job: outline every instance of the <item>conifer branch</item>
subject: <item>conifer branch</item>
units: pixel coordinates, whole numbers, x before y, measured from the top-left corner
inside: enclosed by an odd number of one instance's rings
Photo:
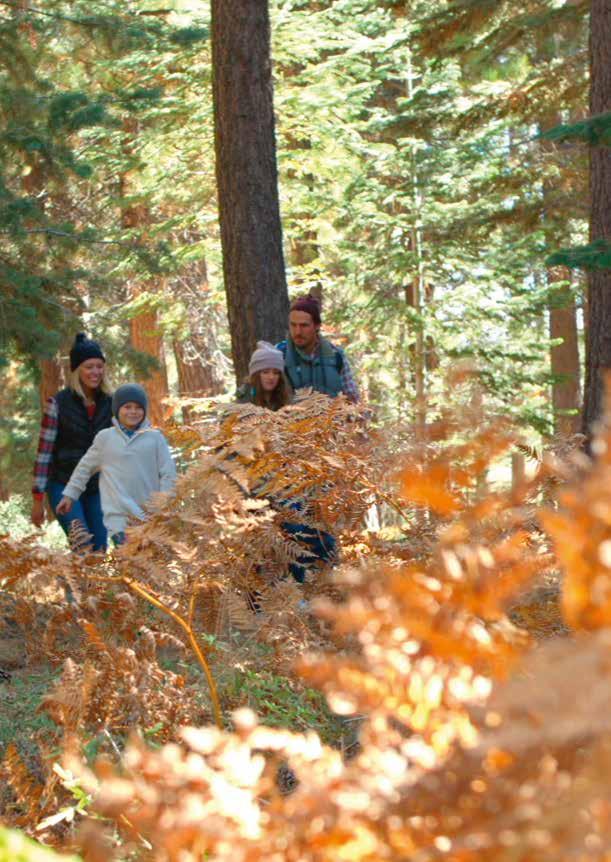
[[[23,13],[24,11],[28,14],[31,14],[43,16],[51,18],[55,20],[61,20],[81,25],[90,27],[94,26],[94,22],[82,19],[78,19],[56,13],[52,13],[30,6],[25,11],[21,4],[10,2],[10,0],[0,0],[0,5],[15,9]]]
[[[29,235],[42,234],[69,239],[79,242],[96,245],[96,244],[113,245],[134,250],[142,247],[141,246],[124,242],[120,240],[100,239],[89,238],[82,235],[59,230],[55,228],[29,228],[18,232]],[[11,235],[15,232],[11,230],[0,230],[0,234]]]

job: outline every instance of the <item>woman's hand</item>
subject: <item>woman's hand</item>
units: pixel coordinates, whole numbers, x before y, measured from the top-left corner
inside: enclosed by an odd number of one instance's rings
[[[73,500],[69,497],[63,496],[58,504],[56,508],[56,514],[63,515],[69,513],[71,509],[73,504]]]
[[[43,497],[34,497],[32,506],[31,517],[32,523],[38,528],[43,526],[45,519],[45,506]]]

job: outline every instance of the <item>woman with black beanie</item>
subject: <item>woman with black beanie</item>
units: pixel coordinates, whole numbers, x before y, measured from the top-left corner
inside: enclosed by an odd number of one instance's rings
[[[112,424],[111,393],[105,379],[106,360],[100,346],[96,341],[88,339],[84,333],[79,333],[70,351],[70,372],[69,385],[47,400],[44,410],[34,471],[32,522],[39,527],[44,523],[44,494],[54,512],[63,495],[63,491],[76,465],[91,445],[96,434]],[[73,521],[78,520],[92,537],[93,550],[105,550],[107,542],[107,534],[103,523],[97,473],[91,478],[84,492],[68,514],[55,516],[67,536]]]

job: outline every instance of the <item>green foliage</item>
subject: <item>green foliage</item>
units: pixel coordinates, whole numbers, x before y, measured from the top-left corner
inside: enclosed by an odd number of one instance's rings
[[[141,206],[157,179],[147,176],[144,167],[148,158],[163,163],[165,153],[146,151],[173,101],[175,114],[185,112],[185,101],[170,94],[177,87],[170,66],[188,62],[208,39],[208,25],[193,18],[187,25],[170,23],[165,17],[136,15],[118,4],[72,4],[68,9],[61,1],[43,14],[36,8],[0,18],[0,60],[0,114],[4,121],[0,141],[0,230],[11,239],[0,257],[0,274],[4,307],[0,322],[0,354],[15,349],[34,360],[53,356],[59,347],[65,347],[76,329],[84,327],[78,317],[123,299],[125,279],[149,278],[171,271],[176,223],[159,231],[167,216],[149,204],[147,217],[122,227],[124,211]],[[144,185],[122,192],[122,178],[140,171]]]
[[[558,142],[571,141],[575,140],[584,142],[592,146],[611,146],[611,113],[605,113],[579,122],[559,125],[541,134],[540,138]]]
[[[289,256],[291,280],[295,290],[322,284],[327,321],[349,339],[351,356],[356,355],[362,380],[381,417],[413,417],[417,369],[421,367],[433,418],[448,399],[442,381],[457,357],[471,357],[489,384],[489,406],[543,430],[550,428],[546,257],[552,247],[583,235],[585,214],[566,220],[585,188],[586,160],[567,159],[565,151],[544,152],[533,136],[542,114],[576,110],[586,91],[585,15],[537,0],[520,9],[509,3],[494,4],[494,14],[474,2],[412,3],[407,12],[394,3],[346,2],[329,5],[277,3],[275,45],[281,149],[280,159],[285,219],[290,233]],[[414,284],[419,284],[420,300],[414,300]]]
[[[0,487],[5,498],[11,493],[26,494],[30,492],[32,477],[32,467],[37,439],[37,419],[38,397],[34,383],[35,378],[32,370],[21,367],[14,361],[0,371]]]
[[[230,678],[221,690],[221,694],[233,708],[247,706],[257,711],[265,724],[271,727],[280,727],[292,729],[296,732],[316,731],[325,743],[338,746],[352,733],[348,724],[330,711],[323,694],[319,691],[304,686],[294,679],[270,672],[235,668]]]
[[[61,862],[79,862],[80,857],[72,855],[59,854],[48,848],[32,840],[16,830],[11,830],[0,827],[0,862]]]
[[[42,699],[59,673],[55,670],[51,670],[48,665],[12,672],[10,685],[3,685],[0,695],[2,708],[0,712],[0,759],[4,755],[10,743],[14,744],[22,756],[28,760],[36,757],[39,751],[36,739],[42,734],[52,739],[54,726],[50,718],[39,709]]]
[[[14,494],[4,501],[0,501],[0,534],[9,535],[12,539],[17,540],[36,535],[38,542],[46,547],[58,550],[66,548],[67,544],[65,535],[55,520],[46,524],[41,533],[30,521],[31,499],[31,493],[22,495]],[[19,478],[25,478],[28,482],[31,478],[30,471]]]
[[[325,323],[330,335],[344,343],[378,418],[414,420],[418,375],[422,376],[432,421],[448,406],[444,379],[458,357],[470,357],[489,384],[488,405],[540,430],[551,427],[548,317],[554,294],[546,270],[549,263],[603,265],[602,249],[586,250],[586,153],[563,145],[571,137],[605,140],[607,117],[577,123],[587,91],[585,4],[529,0],[525,4],[438,0],[408,4],[354,0],[314,3],[303,0],[271,0],[280,190],[290,291],[322,287]],[[159,366],[129,345],[129,326],[138,313],[154,311],[167,345],[197,333],[218,366],[226,369],[228,348],[215,185],[208,3],[175,3],[137,13],[119,2],[53,1],[43,16],[34,9],[1,18],[0,79],[0,230],[8,241],[0,259],[0,353],[33,362],[64,352],[78,327],[105,334],[117,379],[124,375],[143,377]],[[548,258],[553,249],[573,248],[571,255]]]
[[[558,265],[570,268],[579,268],[588,270],[611,269],[611,244],[603,240],[597,240],[586,245],[557,251],[547,259],[550,266]]]

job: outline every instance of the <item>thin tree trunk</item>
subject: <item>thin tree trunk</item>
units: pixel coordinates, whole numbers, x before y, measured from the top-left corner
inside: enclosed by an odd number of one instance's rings
[[[414,386],[415,427],[417,439],[422,441],[425,437],[426,425],[425,378],[425,352],[422,316],[423,312],[423,287],[419,259],[417,263],[418,270],[405,290],[406,303],[416,311],[420,319],[416,322],[415,339],[410,348],[412,363]],[[418,240],[415,229],[412,233],[412,248],[418,247]],[[419,250],[415,253],[419,257]]]
[[[552,384],[552,403],[555,434],[571,435],[578,432],[581,422],[579,412],[581,399],[580,386],[580,365],[575,301],[569,286],[555,288],[548,307],[550,340],[558,343],[550,345],[550,367],[554,380]],[[543,187],[543,200],[544,206],[543,225],[546,235],[546,242],[549,248],[557,247],[558,231],[554,229],[554,218],[557,214],[558,205],[554,200],[557,190],[555,182],[545,181]],[[538,55],[543,63],[547,61],[557,53],[554,36],[540,37]],[[556,267],[548,270],[547,279],[550,287],[561,282],[570,282],[571,274],[567,268]],[[556,126],[563,121],[559,112],[551,112],[542,119],[540,126],[542,131]],[[540,145],[543,151],[554,157],[555,145],[543,139]]]
[[[397,412],[399,421],[404,420],[405,411],[405,407],[408,402],[407,379],[407,349],[406,345],[407,339],[407,325],[405,320],[401,319],[399,323],[397,368],[398,386],[399,395],[398,397]]]
[[[236,377],[240,380],[246,377],[249,357],[258,339],[279,340],[287,333],[288,299],[284,263],[278,193],[270,48],[270,28],[267,0],[212,0],[212,45],[216,167],[225,287]]]
[[[611,369],[611,269],[588,272],[588,332],[586,354],[586,371],[582,431],[589,438],[592,424],[601,414],[602,406],[604,372]],[[606,0],[592,0],[590,23],[590,115],[594,116],[611,111],[611,7]],[[590,241],[602,240],[611,243],[611,148],[599,146],[592,148],[590,154],[590,182],[591,202]]]
[[[223,383],[216,373],[214,365],[211,360],[209,347],[200,336],[191,336],[185,339],[174,339],[173,348],[178,368],[179,395],[186,397],[208,397],[218,394],[223,391]]]
[[[413,225],[410,238],[410,246],[413,257],[413,274],[411,282],[411,298],[413,307],[419,318],[416,324],[416,333],[413,356],[415,385],[415,424],[417,438],[422,441],[425,439],[427,414],[425,389],[426,385],[424,321],[425,295],[424,272],[422,249],[422,233],[418,224],[422,203],[422,197],[418,173],[417,155],[416,150],[412,149],[410,158],[413,210]],[[406,94],[409,100],[413,99],[414,85],[411,51],[408,51]]]
[[[552,385],[552,399],[554,419],[554,430],[555,434],[572,435],[579,431],[581,420],[579,415],[580,399],[580,374],[576,309],[575,301],[569,287],[563,287],[556,294],[557,302],[550,306],[549,315],[550,339],[559,343],[552,345],[550,350],[551,370],[555,380]],[[569,281],[570,273],[567,269],[550,270],[547,277],[552,281]]]

